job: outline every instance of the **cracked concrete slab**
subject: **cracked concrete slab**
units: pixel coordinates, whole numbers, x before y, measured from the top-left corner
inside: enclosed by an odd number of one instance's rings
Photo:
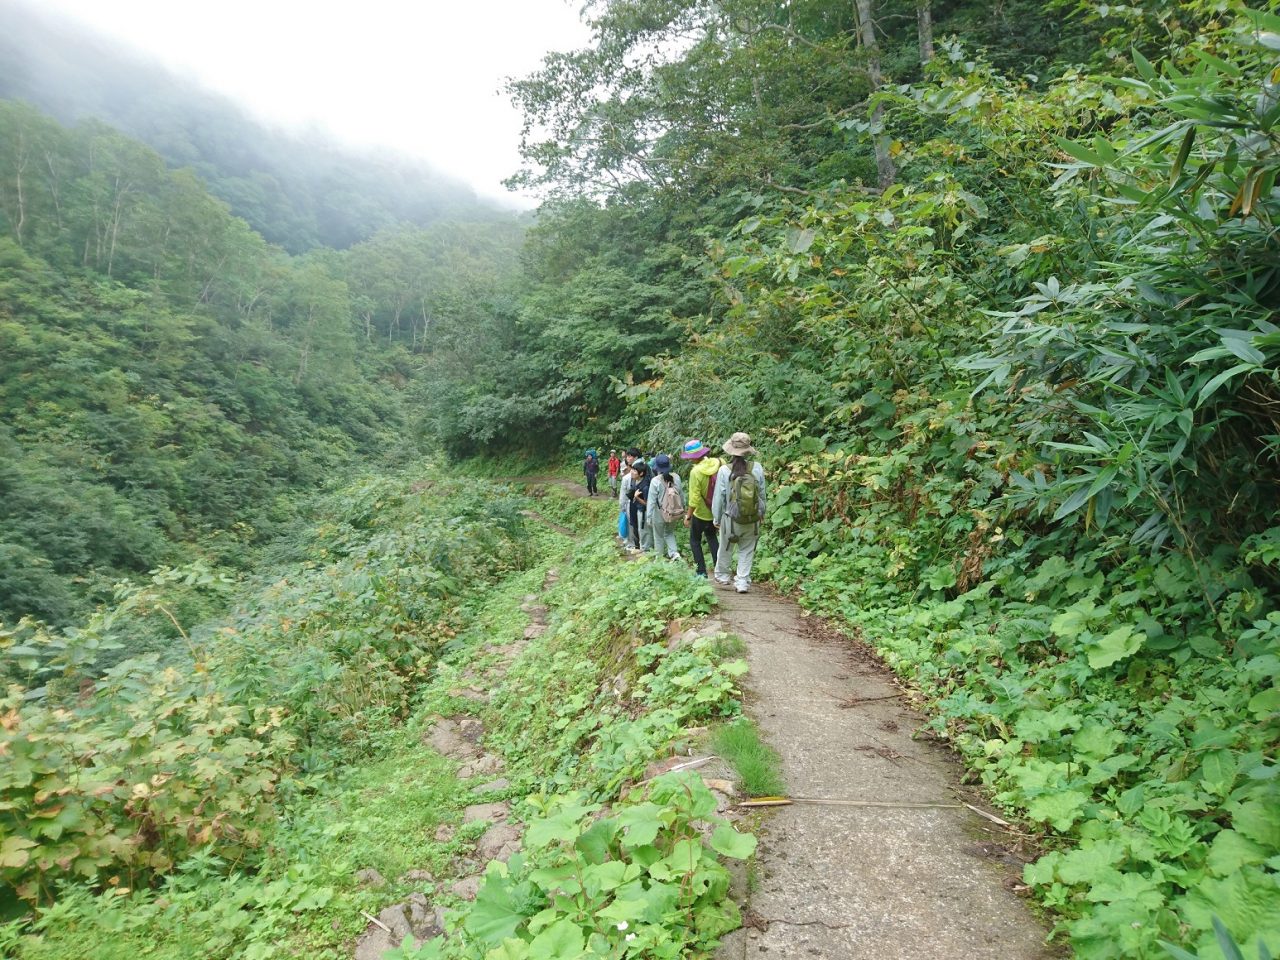
[[[927,957],[931,960],[1039,960],[1059,955],[1044,943],[1048,930],[1010,888],[1018,875],[1010,866],[974,852],[999,847],[990,843],[994,827],[959,804],[970,799],[958,782],[962,769],[953,755],[940,745],[911,737],[925,719],[911,709],[891,675],[848,640],[820,628],[794,605],[758,589],[745,596],[718,591],[721,619],[748,644],[747,710],[780,756],[790,797],[949,805],[936,808],[870,807],[806,804],[777,808],[762,816],[757,868],[743,907],[745,927],[727,938],[717,955],[722,960],[762,957],[844,960]]]

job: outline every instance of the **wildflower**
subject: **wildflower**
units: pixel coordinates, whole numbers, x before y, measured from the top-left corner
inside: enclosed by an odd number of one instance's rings
[[[627,930],[629,925],[627,921],[624,920],[617,923],[617,928],[619,931],[623,931]]]

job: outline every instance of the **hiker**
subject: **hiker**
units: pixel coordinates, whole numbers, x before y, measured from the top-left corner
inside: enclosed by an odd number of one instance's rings
[[[718,470],[712,503],[712,517],[721,537],[715,567],[716,583],[729,585],[733,547],[737,548],[736,574],[732,580],[738,593],[747,593],[750,585],[750,574],[759,535],[760,525],[765,517],[766,505],[766,489],[763,468],[758,461],[749,464],[746,457],[758,455],[746,433],[737,432],[722,447],[731,459]]]
[[[612,495],[616,496],[618,491],[619,474],[621,469],[621,461],[616,450],[610,450],[610,454],[607,464],[607,473],[609,488]]]
[[[625,451],[623,464],[620,470],[618,498],[619,512],[619,535],[625,547],[629,536],[630,505],[634,479],[631,467],[635,460],[638,452],[634,447]]]
[[[586,452],[585,462],[583,467],[586,478],[586,484],[589,496],[595,497],[597,491],[597,487],[599,468],[599,463],[596,451],[589,448]]]
[[[649,467],[643,459],[636,459],[631,466],[631,488],[629,510],[629,523],[632,546],[629,550],[634,553],[642,552],[649,540],[646,533],[651,537],[651,532],[647,527],[647,498],[649,482]]]
[[[713,568],[716,562],[719,548],[716,529],[713,524],[711,507],[717,474],[722,463],[717,457],[709,457],[710,450],[698,439],[690,439],[684,444],[680,458],[694,462],[690,474],[688,503],[686,508],[685,523],[690,529],[690,546],[697,576],[708,577],[707,556]],[[704,555],[703,549],[704,541],[708,552]]]
[[[660,454],[654,461],[654,477],[650,483],[648,501],[648,522],[652,527],[652,549],[656,554],[665,554],[669,560],[680,560],[676,535],[677,525],[684,515],[685,507],[682,482],[679,476],[673,473],[671,459],[667,454]]]

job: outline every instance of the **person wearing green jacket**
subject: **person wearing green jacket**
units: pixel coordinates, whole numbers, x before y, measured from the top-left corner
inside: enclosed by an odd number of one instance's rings
[[[694,462],[690,474],[689,493],[684,524],[690,528],[690,547],[698,576],[707,577],[707,555],[714,566],[718,554],[719,544],[711,512],[711,495],[715,477],[721,466],[721,461],[717,458],[708,456],[709,450],[699,439],[690,439],[684,444],[680,458]],[[704,540],[708,551],[706,555],[703,551]]]

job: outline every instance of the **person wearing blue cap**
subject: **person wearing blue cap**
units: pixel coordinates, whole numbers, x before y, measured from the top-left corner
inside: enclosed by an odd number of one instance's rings
[[[595,449],[589,449],[585,451],[585,458],[583,467],[586,479],[586,484],[589,496],[594,497],[597,492],[597,488],[599,469],[599,461]]]
[[[680,560],[676,534],[677,527],[684,515],[685,505],[682,483],[679,476],[673,473],[671,458],[665,454],[659,454],[654,461],[654,476],[650,483],[648,499],[648,521],[652,528],[652,550],[658,554],[664,554],[671,560]]]

